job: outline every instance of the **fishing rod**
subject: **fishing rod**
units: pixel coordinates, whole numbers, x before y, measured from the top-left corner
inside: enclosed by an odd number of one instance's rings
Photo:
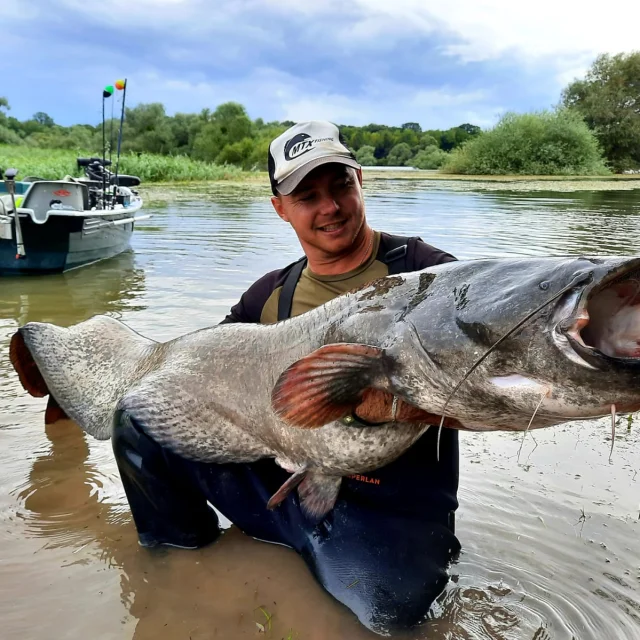
[[[102,197],[103,207],[106,207],[105,199],[106,187],[106,152],[105,129],[105,100],[112,96],[114,90],[113,86],[109,85],[103,89],[102,110]]]
[[[113,127],[114,113],[114,109],[115,99],[111,103],[112,107],[111,112],[110,124],[109,145],[109,164],[111,165],[112,158],[113,140]]]
[[[125,108],[127,81],[126,77],[124,80],[117,80],[115,83],[115,89],[123,91],[119,131],[118,136],[117,154],[115,172],[115,178],[112,202],[112,209],[115,204],[116,191],[118,184],[118,179],[119,163],[121,151],[121,145]]]

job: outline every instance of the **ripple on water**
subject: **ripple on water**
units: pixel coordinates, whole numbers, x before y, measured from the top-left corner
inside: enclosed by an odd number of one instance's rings
[[[433,614],[439,626],[449,621],[448,609],[454,611],[461,634],[475,630],[481,637],[510,639],[530,638],[631,639],[640,637],[640,606],[638,598],[637,552],[632,551],[639,533],[635,457],[640,438],[637,433],[621,434],[615,445],[613,463],[608,465],[609,445],[606,439],[606,422],[594,421],[535,433],[537,445],[528,444],[518,464],[519,438],[498,434],[465,434],[460,497],[461,509],[458,531],[464,549],[458,562],[452,568],[453,579]],[[476,599],[473,607],[462,604],[470,589]],[[589,472],[598,468],[597,476]],[[609,495],[616,486],[615,496]]]

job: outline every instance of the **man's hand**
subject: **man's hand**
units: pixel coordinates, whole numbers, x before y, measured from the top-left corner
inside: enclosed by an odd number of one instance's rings
[[[374,389],[366,389],[363,394],[361,403],[354,410],[355,416],[366,422],[376,424],[394,422],[393,409],[394,395],[385,391]],[[441,416],[426,412],[398,398],[396,403],[395,422],[426,423],[434,425],[440,425]],[[452,418],[445,418],[444,427],[459,429],[465,429],[458,421]]]

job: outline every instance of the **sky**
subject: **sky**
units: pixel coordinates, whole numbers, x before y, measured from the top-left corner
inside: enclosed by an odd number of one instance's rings
[[[60,124],[100,123],[103,86],[127,77],[127,106],[162,101],[168,113],[201,111],[231,100],[242,103],[252,119],[260,117],[267,121],[327,119],[340,124],[364,125],[372,122],[394,126],[416,121],[425,129],[444,129],[467,122],[487,129],[507,111],[523,112],[552,108],[559,102],[562,89],[577,76],[582,78],[598,54],[640,50],[640,3],[636,0],[589,6],[589,0],[540,0],[523,3],[505,0],[184,0],[0,0],[0,94],[9,100],[12,115],[23,120],[42,110]]]

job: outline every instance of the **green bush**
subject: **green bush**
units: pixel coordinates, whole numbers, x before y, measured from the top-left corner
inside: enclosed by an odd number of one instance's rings
[[[185,156],[165,156],[149,154],[130,154],[121,156],[119,172],[137,176],[144,182],[184,181],[219,180],[241,175],[242,171],[239,167],[231,166],[222,166],[189,158]]]
[[[222,165],[227,164],[233,164],[245,168],[249,168],[251,163],[251,156],[254,149],[254,140],[249,138],[245,138],[237,142],[224,146],[222,150],[215,159],[216,164]]]
[[[404,166],[409,162],[413,155],[411,148],[406,142],[402,142],[391,148],[387,157],[387,164],[390,166]]]
[[[360,148],[356,153],[356,159],[360,165],[365,166],[376,166],[377,161],[374,155],[374,147],[366,145]]]
[[[24,143],[23,142],[19,135],[15,133],[15,132],[0,124],[0,144],[20,145]]]
[[[439,169],[445,162],[448,158],[449,154],[435,146],[429,146],[425,150],[419,151],[411,161],[407,163],[415,168],[424,170],[429,169]]]
[[[17,146],[13,145],[0,145],[0,168],[4,170],[11,167],[19,170],[18,179],[24,178],[28,176],[35,176],[46,179],[60,179],[67,175],[79,176],[80,174],[76,165],[76,155],[73,151],[54,149],[42,149],[24,145]]]
[[[598,141],[578,113],[564,109],[559,109],[551,112],[547,111],[525,114],[506,113],[494,129],[470,140],[451,153],[448,160],[441,169],[446,173],[484,175],[514,174],[522,175],[606,175],[611,171],[606,167]]]

